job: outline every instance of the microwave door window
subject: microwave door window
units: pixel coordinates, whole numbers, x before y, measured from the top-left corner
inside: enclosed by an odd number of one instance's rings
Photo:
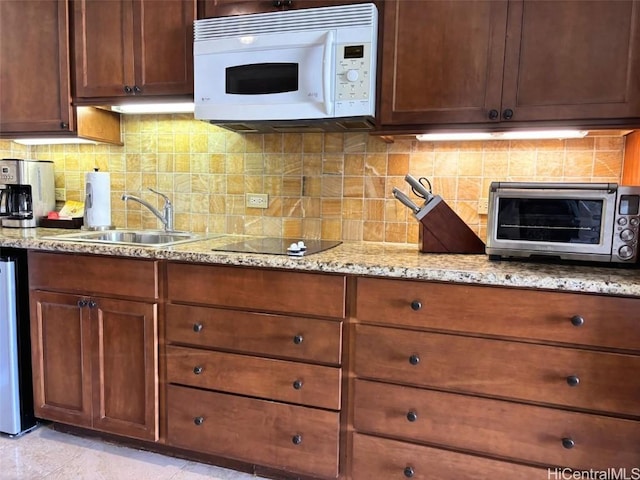
[[[254,64],[227,67],[225,70],[225,85],[227,94],[248,95],[257,95],[274,94],[290,92],[294,92],[299,90],[299,64],[295,63],[258,63]]]
[[[499,201],[499,207],[497,227],[497,238],[503,240],[538,242],[567,243],[596,245],[601,242],[604,201],[600,200],[562,199],[535,199],[507,198],[501,197]]]

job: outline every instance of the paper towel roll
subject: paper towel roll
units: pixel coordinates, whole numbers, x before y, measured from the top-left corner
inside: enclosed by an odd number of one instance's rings
[[[95,171],[86,173],[85,178],[85,190],[86,194],[85,201],[85,228],[102,228],[111,226],[111,210],[110,173]]]

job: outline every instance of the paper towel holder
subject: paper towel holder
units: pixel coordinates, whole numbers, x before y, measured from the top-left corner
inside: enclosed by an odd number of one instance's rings
[[[112,224],[108,225],[90,226],[88,220],[88,212],[93,206],[93,191],[92,186],[90,182],[85,182],[85,202],[83,223],[82,230],[95,231],[112,230],[116,227]],[[98,172],[99,168],[95,167],[93,171]]]

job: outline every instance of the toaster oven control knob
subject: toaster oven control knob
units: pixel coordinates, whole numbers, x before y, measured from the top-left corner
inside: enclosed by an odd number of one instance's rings
[[[639,225],[640,221],[637,217],[632,217],[630,221],[631,226],[635,226],[634,227]]]
[[[627,219],[624,217],[620,217],[617,221],[618,225],[623,226],[627,225]]]
[[[625,229],[620,232],[620,238],[624,241],[628,241],[632,240],[635,236],[633,230],[629,229]]]
[[[622,259],[627,259],[632,257],[634,252],[632,247],[628,245],[623,245],[618,251],[618,256]]]
[[[348,81],[353,82],[357,81],[359,77],[359,72],[356,70],[350,69],[352,70],[348,70],[346,74],[346,77]]]

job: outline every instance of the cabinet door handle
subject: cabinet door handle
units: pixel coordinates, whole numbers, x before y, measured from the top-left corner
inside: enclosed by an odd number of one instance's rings
[[[566,381],[569,386],[573,387],[578,386],[578,385],[580,382],[579,376],[571,375],[566,377]]]
[[[138,94],[142,92],[142,91],[141,87],[140,87],[136,85],[133,88],[133,90],[134,94]]]
[[[412,310],[417,311],[419,311],[422,307],[422,303],[418,300],[413,300],[410,305]]]
[[[573,315],[570,320],[572,325],[578,327],[583,325],[584,323],[584,319],[582,316],[578,315]]]
[[[573,439],[569,438],[562,438],[562,446],[566,449],[571,449],[575,446],[575,442]]]
[[[488,112],[488,117],[490,120],[494,120],[498,119],[499,115],[499,114],[498,110],[494,109],[493,109]]]
[[[203,371],[203,367],[199,366],[195,366],[193,369],[193,373],[197,375],[200,375]]]
[[[413,411],[409,411],[406,416],[407,420],[410,422],[414,422],[416,421],[418,417],[417,412]]]
[[[193,326],[193,331],[197,333],[201,332],[203,328],[203,325],[200,323],[195,323]]]
[[[413,467],[408,466],[406,466],[403,472],[405,477],[409,478],[413,477],[415,473]]]
[[[67,130],[69,127],[68,123],[64,122],[61,122],[60,124],[60,128],[64,130]]]
[[[420,360],[420,358],[418,355],[414,354],[409,357],[409,363],[414,366],[419,364]]]
[[[197,416],[199,417],[195,417],[194,420],[193,419],[195,425],[198,426],[202,425],[204,422],[204,417],[202,416]]]
[[[514,113],[512,109],[505,109],[503,112],[503,118],[506,120],[510,120],[513,116]]]
[[[296,445],[300,445],[301,444],[303,439],[302,435],[298,434],[297,434],[292,437],[292,443]]]
[[[131,94],[132,92],[132,88],[130,86],[126,85],[125,85],[123,89],[126,94]]]
[[[304,340],[303,335],[299,334],[293,337],[293,343],[297,345],[301,344],[303,341]]]
[[[303,387],[303,381],[298,379],[294,381],[293,384],[292,383],[294,389],[299,390]]]
[[[91,300],[88,303],[89,308],[95,308],[97,307],[97,303],[95,301]]]
[[[88,301],[84,299],[80,299],[82,300],[78,300],[77,305],[80,308],[82,308],[88,305]]]

